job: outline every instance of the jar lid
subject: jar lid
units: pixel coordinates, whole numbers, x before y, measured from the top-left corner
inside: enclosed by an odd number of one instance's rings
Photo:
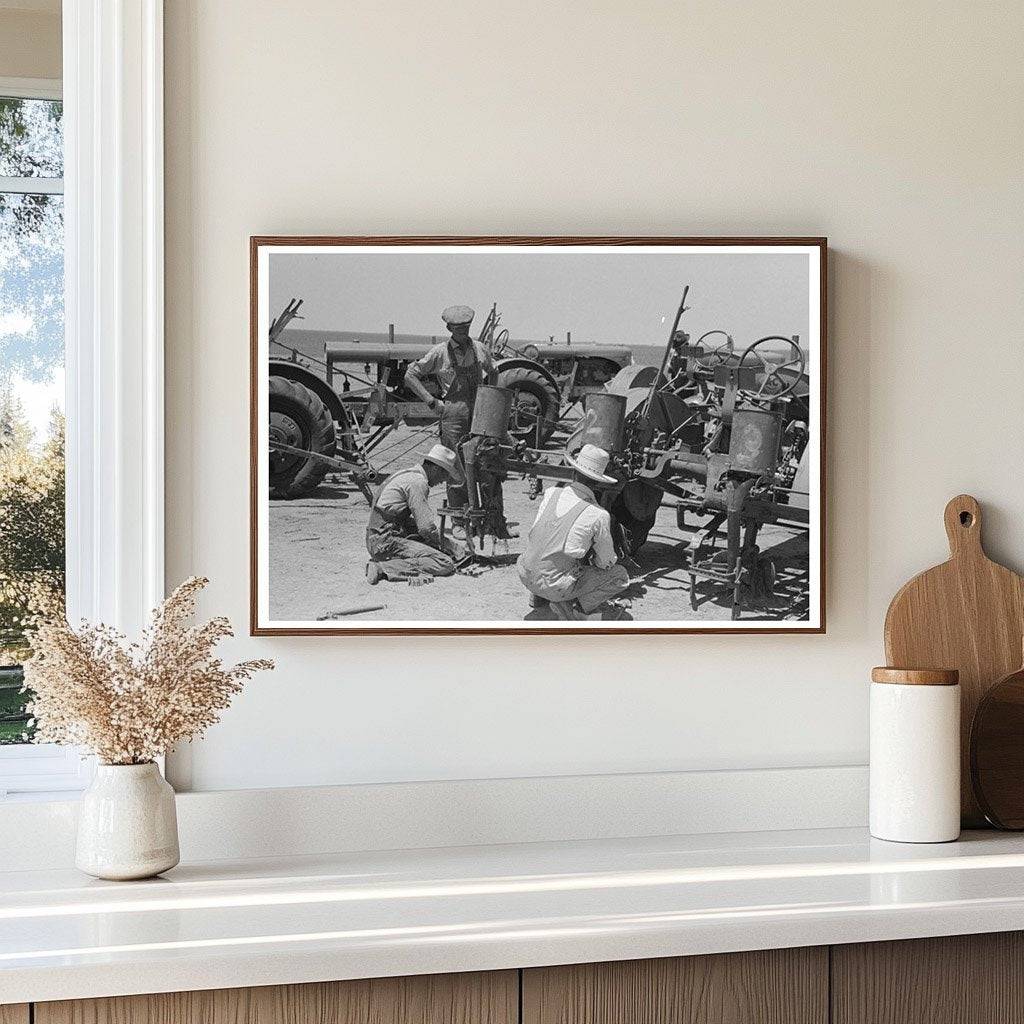
[[[871,676],[872,682],[890,684],[947,686],[952,685],[957,685],[959,681],[959,674],[957,669],[923,668],[908,669],[888,667],[874,667]]]

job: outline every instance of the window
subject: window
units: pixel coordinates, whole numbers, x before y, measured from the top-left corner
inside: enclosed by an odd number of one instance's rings
[[[63,607],[65,580],[64,354],[64,258],[63,109],[51,83],[9,88],[0,80],[0,792],[79,786],[76,754],[49,746],[27,747],[33,729],[25,705],[20,664],[30,653],[24,626],[27,618],[36,612]]]
[[[0,99],[16,100],[0,141],[4,162],[0,170],[0,321],[15,332],[0,330],[0,366],[36,427],[30,448],[34,458],[52,457],[46,483],[33,491],[32,546],[19,549],[37,582],[65,592],[69,618],[87,618],[138,636],[147,614],[163,596],[163,191],[162,0],[123,4],[62,0],[63,83],[0,79]],[[73,750],[10,741],[0,745],[0,799],[33,799],[86,785],[92,765]],[[60,438],[47,442],[52,400],[66,394],[66,461],[64,477],[53,469]],[[0,714],[9,739],[22,739],[26,725],[14,686],[0,687]],[[67,495],[64,536],[58,530],[64,491]],[[18,639],[13,625],[8,631],[7,646]],[[41,535],[42,519],[55,528]]]

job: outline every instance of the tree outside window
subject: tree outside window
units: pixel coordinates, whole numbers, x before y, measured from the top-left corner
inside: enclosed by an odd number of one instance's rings
[[[25,627],[34,615],[63,610],[65,578],[63,368],[63,155],[62,104],[55,100],[0,97],[0,744],[21,743],[31,739],[31,724],[24,710],[20,665],[30,653]]]

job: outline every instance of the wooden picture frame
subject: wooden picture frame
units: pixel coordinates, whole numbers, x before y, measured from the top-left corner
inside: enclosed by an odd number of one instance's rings
[[[735,634],[824,633],[826,628],[826,537],[827,240],[823,237],[253,236],[250,240],[250,633],[255,636],[641,634],[737,633]],[[419,266],[431,266],[429,280],[449,280],[451,273],[436,270],[451,259],[453,267],[474,268],[472,274],[455,274],[455,279],[487,277],[481,266],[535,269],[526,275],[531,281],[546,280],[536,256],[558,256],[558,261],[548,261],[542,265],[556,268],[562,274],[573,258],[586,256],[592,259],[586,266],[588,276],[597,267],[595,287],[585,286],[580,278],[580,292],[599,296],[597,304],[605,301],[599,297],[615,292],[615,315],[606,318],[608,322],[625,317],[624,308],[638,301],[632,295],[619,295],[601,276],[609,267],[623,269],[623,278],[636,284],[634,291],[643,289],[649,276],[632,258],[679,257],[681,268],[701,268],[702,280],[716,282],[710,290],[734,297],[733,309],[714,311],[716,316],[738,315],[747,324],[767,315],[757,312],[763,305],[772,305],[771,281],[806,281],[805,343],[789,322],[796,322],[799,316],[790,317],[786,324],[761,323],[753,339],[751,325],[736,344],[723,319],[723,328],[705,331],[699,338],[713,337],[719,344],[709,342],[707,346],[690,342],[696,335],[678,320],[685,303],[699,301],[691,290],[687,301],[682,289],[686,284],[680,273],[679,291],[684,294],[675,322],[664,343],[664,357],[653,379],[655,384],[644,408],[647,415],[663,416],[653,437],[663,440],[679,429],[690,439],[683,457],[699,477],[699,459],[706,458],[706,476],[716,478],[716,488],[686,479],[686,487],[704,487],[704,497],[683,489],[684,498],[676,497],[677,506],[675,514],[681,524],[692,514],[703,521],[679,529],[689,529],[687,546],[682,538],[674,549],[668,537],[671,527],[665,528],[655,543],[666,545],[666,574],[679,582],[679,604],[686,603],[686,576],[697,600],[716,607],[711,609],[713,617],[720,606],[735,616],[735,610],[722,605],[716,589],[720,582],[719,565],[729,563],[730,514],[717,490],[729,491],[731,501],[742,500],[740,519],[745,537],[747,522],[757,520],[752,551],[745,544],[741,548],[740,569],[727,571],[726,577],[740,579],[734,593],[739,595],[739,618],[646,619],[642,616],[645,596],[650,594],[650,587],[631,585],[634,606],[640,617],[612,620],[564,620],[532,617],[524,587],[519,611],[525,618],[499,618],[494,620],[373,618],[374,612],[352,614],[350,609],[389,602],[388,597],[404,602],[406,607],[414,600],[417,608],[441,610],[445,614],[461,600],[475,601],[475,597],[467,597],[462,575],[435,581],[432,585],[412,592],[405,583],[378,583],[372,590],[363,576],[367,553],[352,540],[354,525],[349,514],[354,505],[346,504],[343,529],[325,523],[313,529],[306,541],[299,540],[291,527],[302,506],[300,502],[275,502],[275,525],[271,526],[270,482],[272,465],[279,468],[272,480],[292,480],[290,467],[302,452],[309,456],[302,465],[312,465],[315,453],[303,445],[289,445],[301,432],[278,408],[273,438],[267,425],[271,416],[268,389],[271,376],[276,376],[279,370],[291,380],[302,376],[300,369],[319,373],[319,384],[303,377],[308,389],[320,393],[325,409],[333,392],[343,411],[328,412],[335,419],[335,432],[346,444],[356,444],[351,438],[356,435],[343,433],[338,417],[344,416],[345,424],[353,420],[350,407],[357,410],[356,430],[361,430],[360,422],[375,428],[379,415],[396,417],[392,414],[397,409],[397,425],[389,428],[395,433],[414,431],[403,410],[414,409],[415,402],[402,403],[398,396],[402,383],[395,384],[386,372],[392,362],[401,369],[418,353],[417,343],[398,341],[411,327],[421,328],[415,333],[429,349],[421,317],[415,324],[398,323],[399,318],[391,310],[377,307],[372,316],[380,315],[376,323],[366,325],[367,311],[374,295],[391,292],[385,285],[393,276],[398,285],[394,291],[410,310],[419,289],[409,267],[415,257],[433,257],[433,260],[417,262]],[[293,280],[308,281],[325,306],[338,301],[337,295],[343,292],[333,282],[350,279],[347,269],[358,268],[360,281],[371,283],[358,292],[363,303],[363,322],[344,321],[344,317],[321,309],[317,315],[322,326],[312,331],[287,330],[275,335],[274,354],[271,353],[270,328],[286,325],[294,310],[291,299],[304,299],[309,309],[310,295],[292,294],[286,283],[278,285],[272,274]],[[761,552],[756,544],[767,532],[773,535],[792,529],[796,539],[790,547],[797,551],[792,563],[785,562],[786,584],[794,595],[799,618],[786,618],[791,613],[783,600],[782,611],[770,603],[778,604],[778,558]],[[775,463],[768,467],[750,461],[731,437],[739,428],[736,411],[745,409],[744,429],[755,435],[754,425],[771,421],[782,432],[773,443]],[[275,574],[270,567],[271,534],[278,530],[274,550],[294,552],[294,563],[289,555],[276,556],[280,580],[287,577],[288,587],[281,592],[294,595],[293,604],[322,612],[312,617],[277,614],[271,603],[271,577]],[[354,492],[353,482],[360,474],[339,473],[336,480],[349,481],[345,489],[339,484],[338,494],[322,492],[319,508],[327,508],[328,512],[309,511],[300,521],[304,530],[309,522],[319,522],[316,517],[328,515],[332,509],[340,509],[342,499],[347,503]],[[657,459],[673,457],[650,444],[644,447],[629,433],[631,447],[620,458],[634,467],[642,464],[642,473],[657,467]],[[678,401],[699,399],[718,409],[697,417],[702,433],[684,415],[677,428],[675,419],[664,419],[669,404],[678,409]],[[444,327],[438,319],[443,306],[470,300],[455,287],[427,301],[430,317],[438,317],[434,340],[443,343]],[[511,361],[519,361],[525,352],[547,369],[547,354],[564,351],[566,345],[546,348],[543,340],[520,348]],[[341,336],[332,349],[327,343],[319,350],[325,354],[317,362],[310,335]],[[557,465],[556,453],[538,444],[530,457],[540,459],[545,467]],[[365,368],[375,365],[381,381],[349,371],[366,354]],[[500,322],[499,284],[507,287],[519,278],[506,272],[492,289]],[[796,311],[802,299],[796,285],[778,307]],[[766,618],[747,618],[747,612],[757,610],[752,606],[761,585]],[[307,589],[324,580],[325,594],[315,610]],[[755,497],[736,499],[735,492],[752,474],[759,473],[749,493]],[[563,378],[559,409],[575,395],[588,389],[574,384],[566,393]],[[581,355],[579,335],[571,355],[575,375],[588,357]],[[639,360],[620,371],[629,380],[641,381]],[[728,450],[719,452],[722,442],[713,435],[727,421]],[[352,593],[353,599],[346,608],[332,609],[338,600],[331,595]],[[660,294],[656,310],[666,325],[672,318]],[[490,566],[515,579],[515,567],[506,562]],[[650,521],[660,528],[666,510],[659,504]],[[523,514],[519,544],[523,543],[532,521]],[[495,260],[483,264],[479,257],[516,256],[519,261]],[[342,383],[334,390],[332,369],[341,366]],[[675,481],[670,472],[659,475],[657,488]],[[526,285],[520,282],[514,289],[522,309]],[[565,295],[565,316],[571,320],[572,294]],[[307,541],[324,549],[315,554],[313,547],[303,551],[296,545]],[[807,492],[798,490],[794,473],[807,480]],[[648,264],[661,274],[669,263],[664,260]],[[347,546],[333,547],[334,537],[345,533]],[[709,542],[707,528],[718,521],[716,516],[724,516]],[[755,348],[753,342],[773,340],[781,348],[775,351],[769,344]],[[572,419],[559,420],[559,426],[571,435]],[[668,369],[681,365],[683,376],[669,377]],[[724,530],[726,546],[723,559],[717,546]],[[806,260],[806,277],[800,277],[797,265],[801,260]],[[348,390],[353,380],[360,378],[370,383]],[[781,464],[780,460],[790,454],[798,465]],[[589,322],[599,323],[603,311],[597,309]],[[802,531],[806,549],[806,567],[799,538]],[[540,440],[541,426],[529,437],[535,442]],[[644,337],[651,337],[651,325],[645,321]],[[552,417],[538,415],[538,423],[550,423]],[[380,341],[367,341],[365,335],[380,334]],[[365,501],[360,514],[369,517],[369,505]],[[666,391],[685,386],[675,398]],[[789,543],[780,541],[771,550],[782,550]],[[724,267],[723,276],[715,278],[716,266]],[[709,576],[689,575],[695,567]],[[329,468],[341,468],[338,463],[319,462]],[[635,349],[653,346],[634,345],[626,338],[626,345]],[[454,584],[462,587],[461,598],[454,594]],[[679,444],[674,439],[670,450],[678,454]],[[798,506],[806,496],[807,508],[803,513]],[[274,445],[275,459],[272,462],[268,442]],[[792,389],[776,398],[772,391]],[[611,381],[612,389],[622,386],[617,378]],[[522,340],[520,332],[511,339],[518,345]],[[801,596],[801,580],[806,580],[805,596]],[[660,609],[667,599],[657,594]],[[621,537],[617,537],[617,550],[623,551]],[[298,338],[303,344],[297,347],[289,343]],[[808,433],[801,447],[800,431]],[[710,454],[701,455],[708,441]],[[793,256],[795,261],[771,258]],[[491,327],[490,344],[498,322]],[[621,470],[622,478],[635,470]],[[285,324],[280,324],[279,315],[285,313]],[[398,348],[382,349],[384,342]],[[371,403],[383,395],[371,412]],[[753,410],[759,408],[765,411],[759,417]],[[637,375],[630,377],[629,370],[637,368]],[[796,521],[804,517],[805,529]],[[727,336],[730,348],[723,353]],[[777,588],[774,598],[771,595],[772,584]],[[596,401],[584,396],[584,404]],[[338,579],[352,580],[342,586]],[[390,358],[391,351],[403,359]],[[277,602],[284,606],[291,597]],[[559,381],[553,369],[549,376]],[[487,309],[479,309],[481,319]],[[660,491],[662,501],[668,491]],[[425,405],[414,410],[421,414]],[[343,446],[343,453],[353,453]],[[729,258],[750,257],[750,260]]]

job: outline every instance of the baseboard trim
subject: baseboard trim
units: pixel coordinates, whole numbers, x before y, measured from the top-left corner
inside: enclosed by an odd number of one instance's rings
[[[867,824],[867,766],[849,766],[447,781],[185,793],[177,797],[183,861],[314,855],[341,852],[666,835],[856,827]],[[0,804],[0,870],[38,870],[73,866],[77,801],[50,802]]]

